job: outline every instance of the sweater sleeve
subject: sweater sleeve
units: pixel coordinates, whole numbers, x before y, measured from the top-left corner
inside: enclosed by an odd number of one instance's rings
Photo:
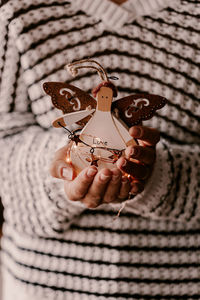
[[[1,160],[2,171],[1,174],[1,194],[5,210],[5,220],[18,230],[33,235],[49,237],[60,235],[67,230],[71,223],[85,208],[85,206],[67,200],[64,191],[62,180],[52,178],[49,173],[49,166],[52,156],[57,149],[66,144],[66,135],[59,134],[55,129],[46,131],[37,126],[29,126],[23,131],[17,134],[7,137],[0,141],[1,151],[2,151]]]
[[[24,26],[38,21],[42,14],[42,6],[46,7],[49,13],[56,12],[47,5],[56,2],[52,0],[36,1],[33,6],[33,1],[22,1],[18,2],[11,0],[7,1],[3,1],[0,6],[0,25],[1,29],[0,38],[0,146],[1,153],[0,160],[1,169],[0,176],[0,194],[4,208],[5,222],[16,228],[20,232],[28,233],[30,235],[53,237],[59,235],[68,228],[73,221],[85,208],[80,205],[75,205],[66,199],[63,189],[63,180],[53,179],[49,174],[49,166],[53,155],[57,149],[67,144],[67,137],[58,130],[45,128],[40,124],[33,109],[34,105],[31,101],[28,91],[27,77],[22,61],[22,56],[17,46],[17,40],[20,34],[24,30]],[[38,105],[38,114],[42,111],[43,107]],[[61,15],[62,9],[58,5],[57,10]],[[42,93],[41,84],[37,90]],[[50,106],[50,100],[45,102]],[[64,8],[68,5],[65,3]]]
[[[135,214],[154,219],[167,219],[172,221],[189,222],[193,222],[200,221],[200,216],[199,212],[200,208],[200,198],[199,194],[200,188],[200,167],[199,163],[200,159],[200,147],[197,145],[181,145],[170,144],[163,140],[158,144],[157,151],[157,157],[153,172],[143,192],[127,202],[126,205],[126,210]]]

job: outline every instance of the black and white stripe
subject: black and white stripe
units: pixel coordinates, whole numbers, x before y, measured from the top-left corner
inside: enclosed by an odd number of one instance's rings
[[[89,11],[85,11],[91,0],[80,1],[28,0],[7,0],[1,1],[0,12],[0,96],[1,102],[0,111],[1,184],[0,192],[5,208],[5,218],[4,237],[2,241],[3,274],[5,281],[5,300],[13,299],[12,290],[19,291],[20,299],[54,299],[83,300],[106,299],[200,299],[200,236],[199,203],[200,177],[199,169],[200,115],[200,47],[198,42],[200,30],[200,10],[199,1],[185,0],[174,1],[144,0],[137,0],[139,10],[144,4],[144,11],[137,12],[141,17],[122,19],[128,14],[119,8],[115,14],[115,6],[107,1],[94,0]],[[63,132],[50,129],[52,120],[61,114],[53,108],[49,99],[42,91],[42,83],[47,80],[67,81],[89,92],[99,82],[96,74],[90,72],[82,73],[74,79],[64,70],[65,63],[88,57],[97,58],[110,74],[118,76],[119,97],[133,93],[148,92],[161,94],[169,99],[167,106],[158,112],[154,118],[144,124],[160,129],[163,139],[157,148],[157,160],[154,171],[143,193],[127,203],[119,218],[115,218],[120,205],[104,206],[94,210],[87,210],[84,206],[65,199],[62,182],[51,178],[47,175],[49,162],[53,153],[67,142],[67,137]],[[96,13],[109,7],[113,14],[113,19],[107,20]],[[152,2],[158,9],[145,14],[146,10]],[[111,26],[120,13],[120,9],[122,14],[118,26]],[[124,9],[130,4],[135,5],[136,0],[129,0]]]

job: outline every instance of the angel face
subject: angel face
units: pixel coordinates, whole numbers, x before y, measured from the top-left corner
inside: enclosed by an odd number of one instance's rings
[[[113,97],[113,93],[112,89],[108,87],[102,86],[98,92],[97,95],[97,110],[104,111],[110,111],[111,109],[111,105]]]

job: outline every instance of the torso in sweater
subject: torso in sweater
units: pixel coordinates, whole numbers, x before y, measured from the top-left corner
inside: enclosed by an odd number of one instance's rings
[[[199,20],[200,10],[199,1],[186,0],[176,1],[129,0],[119,7],[106,0],[81,1],[25,0],[18,2],[10,0],[0,7],[0,16],[2,29],[0,39],[0,79],[1,118],[0,129],[2,154],[1,195],[5,208],[5,218],[4,237],[2,241],[2,253],[5,300],[14,299],[31,299],[31,295],[39,299],[110,299],[200,299],[199,266],[200,242],[199,227],[199,103],[200,53],[199,40],[200,24]],[[42,91],[42,82],[47,81],[67,81],[87,91],[91,90],[99,82],[96,74],[87,72],[74,79],[63,69],[67,62],[88,57],[98,59],[111,75],[119,77],[118,85],[119,97],[130,93],[145,92],[160,94],[169,99],[168,105],[157,113],[155,117],[144,124],[157,128],[161,131],[162,140],[158,146],[155,170],[144,192],[128,203],[119,218],[115,219],[119,206],[103,206],[95,210],[90,210],[76,203],[72,203],[65,198],[61,181],[52,179],[48,174],[48,164],[55,150],[67,143],[67,137],[62,131],[50,129],[51,121],[61,114],[52,108],[50,100]]]

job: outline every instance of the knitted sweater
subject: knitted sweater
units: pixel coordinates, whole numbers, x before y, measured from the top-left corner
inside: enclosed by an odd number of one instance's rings
[[[1,178],[0,193],[5,209],[4,215],[5,221],[2,245],[3,300],[54,299],[58,300],[137,299],[200,299],[200,202],[199,191],[200,179],[199,156],[200,128],[199,124],[200,108],[199,102],[200,92],[200,2],[193,0],[129,0],[120,6],[106,0],[75,0],[71,1],[57,0],[3,0],[0,7],[0,120]],[[120,77],[117,83],[119,96],[140,92],[148,92],[162,95],[169,99],[169,103],[151,120],[143,123],[160,130],[162,138],[157,148],[157,158],[154,170],[143,193],[128,201],[120,216],[115,218],[120,205],[103,205],[96,209],[88,209],[84,206],[66,199],[62,180],[50,178],[48,169],[54,151],[67,143],[66,133],[61,129],[51,129],[51,121],[60,115],[60,111],[53,108],[50,99],[43,93],[42,84],[46,81],[68,81],[89,92],[98,82],[98,76],[92,72],[84,72],[72,79],[63,67],[70,61],[90,57],[98,60],[110,74]]]

